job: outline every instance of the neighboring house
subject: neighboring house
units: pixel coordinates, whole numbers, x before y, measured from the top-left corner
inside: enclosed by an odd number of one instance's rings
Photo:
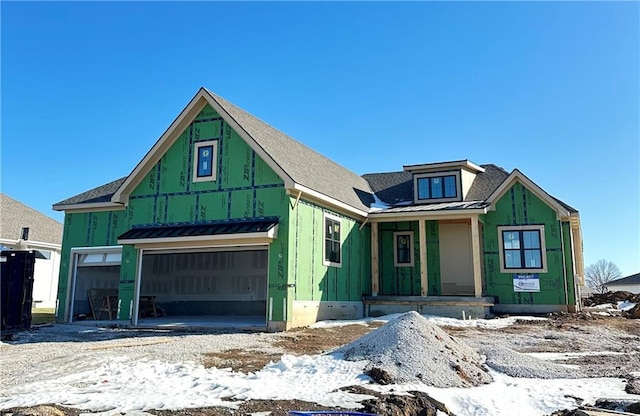
[[[587,298],[593,295],[594,294],[599,293],[598,291],[586,285],[580,285],[579,288],[579,293],[581,298]]]
[[[0,244],[10,249],[26,249],[36,251],[36,260],[34,274],[33,297],[33,307],[38,308],[52,308],[56,307],[63,225],[55,220],[2,193],[0,193]],[[22,239],[24,229],[28,229],[26,241]]]
[[[609,282],[605,285],[608,291],[627,291],[633,293],[640,293],[640,273],[635,274]]]
[[[476,165],[468,161],[406,166],[403,171],[358,176],[209,91],[202,88],[128,176],[55,204],[53,209],[66,211],[59,298],[59,320],[71,321],[76,315],[89,313],[96,292],[110,290],[115,317],[135,325],[150,314],[170,317],[197,317],[210,323],[225,317],[239,324],[274,330],[283,330],[325,319],[346,319],[410,309],[459,316],[462,311],[478,316],[491,312],[544,312],[577,308],[576,289],[583,276],[580,224],[577,211],[549,195],[516,169],[511,174],[493,165]]]

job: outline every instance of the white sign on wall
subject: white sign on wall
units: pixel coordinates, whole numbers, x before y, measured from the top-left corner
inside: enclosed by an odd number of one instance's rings
[[[539,274],[513,274],[513,282],[514,292],[540,292]]]

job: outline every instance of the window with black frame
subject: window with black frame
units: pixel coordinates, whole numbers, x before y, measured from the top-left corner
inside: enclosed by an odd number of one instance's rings
[[[324,238],[325,242],[324,253],[324,264],[332,266],[341,266],[341,239],[340,235],[341,229],[341,224],[339,219],[334,217],[325,216]]]
[[[454,198],[458,197],[457,192],[456,175],[447,175],[445,176],[434,176],[417,178],[417,200],[443,199]]]
[[[411,232],[395,232],[394,235],[394,241],[395,251],[394,262],[396,267],[409,266],[413,266],[412,246],[413,246],[412,239],[413,241],[413,236]]]
[[[503,255],[503,267],[506,271],[510,269],[517,270],[523,270],[525,269],[534,271],[543,269],[543,251],[541,233],[540,229],[516,229],[514,230],[502,230],[501,235]]]

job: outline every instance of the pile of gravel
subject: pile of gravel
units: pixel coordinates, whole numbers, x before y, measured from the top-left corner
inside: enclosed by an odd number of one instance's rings
[[[379,328],[333,352],[350,361],[368,360],[366,370],[381,370],[388,373],[391,383],[418,382],[441,388],[456,387],[470,387],[489,383],[493,380],[483,367],[483,358],[467,345],[457,340],[416,312],[412,311],[401,315]]]
[[[587,376],[579,369],[571,368],[552,362],[546,361],[524,354],[520,353],[509,348],[495,345],[480,347],[480,353],[486,356],[486,365],[498,371],[506,374],[512,377],[523,378],[553,379],[562,378],[581,378]]]

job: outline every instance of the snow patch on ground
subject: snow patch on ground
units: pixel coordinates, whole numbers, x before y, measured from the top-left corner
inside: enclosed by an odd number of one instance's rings
[[[495,379],[493,383],[471,388],[436,388],[417,383],[384,386],[380,385],[367,386],[367,388],[384,393],[400,393],[414,390],[425,392],[437,400],[443,402],[452,413],[458,415],[489,416],[508,416],[516,414],[520,416],[536,416],[547,415],[557,410],[577,408],[577,403],[571,396],[584,399],[585,403],[594,404],[596,399],[604,397],[615,399],[637,400],[637,396],[624,393],[624,380],[611,378],[557,379],[542,380],[527,378],[514,378],[490,369],[489,374]]]
[[[21,334],[19,341],[0,343],[0,409],[49,403],[57,403],[92,411],[103,411],[105,416],[114,414],[141,415],[151,409],[171,410],[219,405],[233,407],[237,404],[228,400],[263,399],[297,399],[346,408],[357,408],[361,400],[369,398],[337,390],[342,386],[357,385],[385,393],[398,393],[413,390],[424,391],[447,405],[457,415],[512,415],[515,408],[519,415],[541,415],[565,408],[574,408],[578,405],[570,396],[580,397],[590,404],[602,397],[637,401],[638,397],[624,392],[625,382],[619,378],[544,379],[522,377],[516,378],[489,368],[488,374],[495,381],[477,387],[455,388],[437,388],[420,382],[386,385],[371,384],[364,372],[368,362],[340,360],[339,355],[295,356],[285,355],[279,360],[254,373],[244,374],[217,368],[206,369],[197,363],[204,353],[234,348],[254,350],[258,353],[279,351],[272,344],[277,334],[260,334],[228,333],[206,334],[90,328],[80,328],[74,325],[57,325]],[[630,341],[620,341],[620,334],[590,328],[587,335],[580,333],[560,334],[548,342],[579,343],[585,351],[577,353],[542,353],[518,354],[518,361],[523,355],[547,360],[573,358],[582,355],[606,356],[623,354],[607,351]],[[470,345],[480,346],[491,334],[473,329],[500,329],[524,317],[464,321],[447,318],[425,317],[427,321],[446,326],[466,326],[472,330],[455,332],[474,336],[475,343],[468,341]],[[535,334],[509,333],[507,337],[520,340],[513,345],[528,347]],[[535,361],[521,361],[518,372],[530,369],[535,364],[535,372],[548,367]],[[630,359],[635,358],[640,349],[621,346],[620,351],[631,352]],[[336,321],[316,324],[320,326],[335,326]],[[388,321],[400,315],[374,319]],[[493,332],[496,341],[505,333]],[[343,321],[346,326],[355,321]],[[511,345],[491,342],[499,346]],[[373,319],[359,321],[365,324]]]

